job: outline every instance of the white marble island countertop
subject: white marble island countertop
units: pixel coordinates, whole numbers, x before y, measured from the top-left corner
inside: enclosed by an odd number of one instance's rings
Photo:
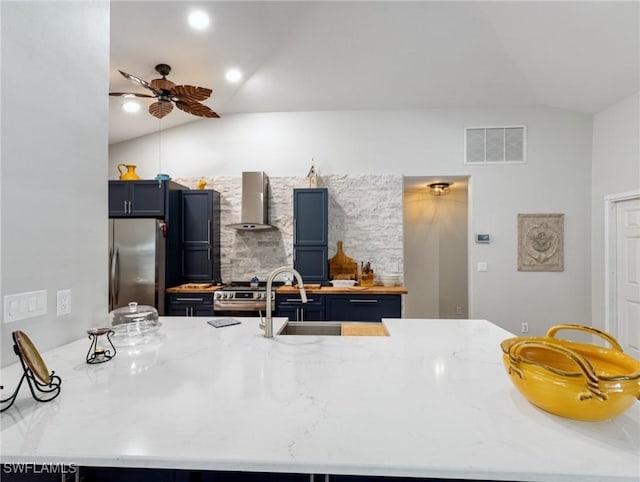
[[[207,325],[207,317],[162,318],[161,340],[148,345],[119,349],[115,359],[97,366],[84,363],[89,341],[85,338],[42,354],[47,366],[63,379],[61,396],[48,403],[36,403],[24,385],[16,404],[1,414],[1,458],[3,463],[65,463],[78,465],[393,476],[522,481],[640,481],[640,403],[611,421],[592,423],[572,421],[543,412],[528,403],[511,384],[502,365],[499,342],[513,335],[484,320],[384,320],[390,337],[284,336],[264,339],[256,318],[240,318],[242,324],[217,329]],[[2,369],[3,398],[18,382],[17,365]],[[285,320],[274,319],[275,333]]]

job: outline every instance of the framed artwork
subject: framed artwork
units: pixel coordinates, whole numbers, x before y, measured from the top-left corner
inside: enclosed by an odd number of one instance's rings
[[[564,271],[564,214],[552,214],[518,214],[518,271]]]

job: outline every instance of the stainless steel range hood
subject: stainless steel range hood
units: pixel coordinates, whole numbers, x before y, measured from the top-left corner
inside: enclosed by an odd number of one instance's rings
[[[276,229],[268,223],[268,195],[269,181],[267,175],[263,172],[242,172],[242,179],[241,219],[239,223],[231,224],[227,226],[234,229],[250,231],[253,230],[259,230]]]

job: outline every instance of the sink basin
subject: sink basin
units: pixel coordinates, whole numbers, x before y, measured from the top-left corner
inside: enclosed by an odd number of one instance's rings
[[[341,336],[342,326],[342,322],[334,322],[330,321],[326,322],[294,322],[288,321],[276,335],[320,335]]]
[[[337,336],[389,336],[383,324],[378,322],[351,322],[329,321],[314,321],[298,322],[288,321],[277,334],[278,335]]]

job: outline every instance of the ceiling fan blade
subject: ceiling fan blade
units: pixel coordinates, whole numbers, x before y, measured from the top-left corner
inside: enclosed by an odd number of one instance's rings
[[[155,98],[157,97],[153,95],[134,93],[128,93],[112,92],[108,94],[111,96],[136,97],[151,98]]]
[[[195,101],[185,100],[178,100],[174,102],[178,108],[183,111],[197,116],[209,118],[219,118],[220,116],[215,112],[205,105]]]
[[[212,93],[212,89],[202,87],[198,87],[189,85],[179,85],[173,87],[170,92],[171,96],[177,98],[181,100],[186,100],[201,101],[205,100],[210,97]]]
[[[133,82],[137,84],[150,90],[159,96],[162,92],[161,91],[144,80],[120,70],[119,71],[124,77]]]
[[[150,105],[148,111],[149,109],[150,114],[160,119],[161,119],[168,114],[173,110],[173,106],[171,102],[165,101],[157,101]]]
[[[162,78],[158,78],[160,79],[153,79],[150,83],[155,89],[160,90],[166,90],[170,91],[175,85],[172,81]]]

